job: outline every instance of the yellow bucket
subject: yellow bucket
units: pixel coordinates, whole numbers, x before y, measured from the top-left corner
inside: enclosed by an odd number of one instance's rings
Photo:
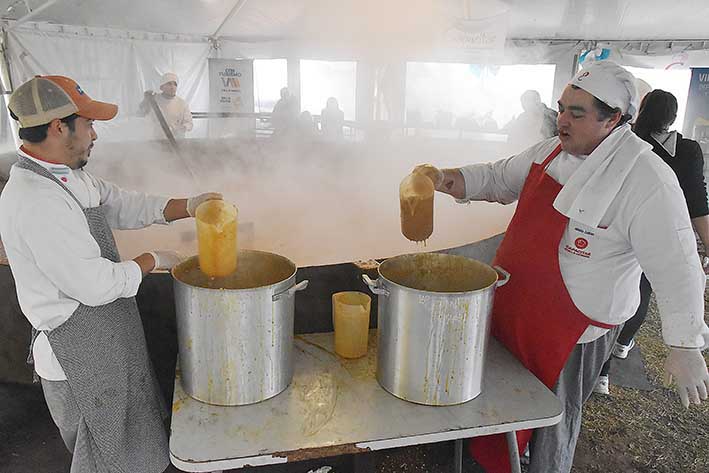
[[[226,276],[234,272],[237,266],[237,222],[238,210],[234,205],[220,200],[212,200],[202,203],[196,210],[196,219],[198,243],[198,253],[200,268],[202,272],[211,277],[221,277]]]

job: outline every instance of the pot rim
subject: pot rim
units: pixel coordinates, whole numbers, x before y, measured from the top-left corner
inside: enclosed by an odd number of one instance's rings
[[[387,262],[397,258],[416,255],[421,253],[407,253],[389,258],[382,262],[377,268],[378,275],[387,283],[407,291],[423,294],[430,296],[437,296],[441,297],[448,296],[454,296],[473,295],[496,289],[497,282],[501,280],[500,273],[490,265],[474,259],[458,255],[450,255],[446,253],[429,253],[432,254],[454,256],[468,259],[485,266],[491,269],[496,275],[496,279],[489,285],[482,288],[468,291],[443,292],[433,291],[429,291],[408,287],[393,281],[384,276],[381,271],[381,267]]]
[[[220,288],[207,288],[205,287],[192,285],[182,280],[175,276],[175,269],[179,266],[198,257],[197,255],[193,255],[170,270],[171,275],[174,283],[178,283],[192,290],[197,290],[219,292],[223,293],[248,292],[260,292],[269,289],[274,289],[295,277],[297,273],[297,267],[293,261],[286,257],[275,253],[259,250],[243,249],[245,250],[239,250],[239,253],[256,253],[276,256],[284,259],[293,266],[293,272],[287,277],[279,281],[269,285],[259,286],[251,288],[230,289]]]

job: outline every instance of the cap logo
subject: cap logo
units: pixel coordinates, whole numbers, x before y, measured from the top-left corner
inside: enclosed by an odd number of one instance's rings
[[[579,81],[579,82],[583,80],[583,78],[587,77],[591,74],[590,73],[589,71],[586,71],[584,72],[578,76],[577,81]]]
[[[79,94],[80,95],[84,95],[84,92],[78,84],[76,85],[76,89]]]

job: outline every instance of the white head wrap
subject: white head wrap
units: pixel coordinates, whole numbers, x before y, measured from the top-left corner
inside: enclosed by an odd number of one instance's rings
[[[176,83],[178,82],[178,78],[176,74],[171,72],[168,72],[162,75],[160,84],[161,86],[165,84],[170,82],[174,82]]]
[[[585,67],[576,74],[569,84],[579,87],[613,108],[619,108],[624,114],[635,115],[638,109],[638,99],[635,77],[628,71],[614,62],[606,60],[589,62]]]

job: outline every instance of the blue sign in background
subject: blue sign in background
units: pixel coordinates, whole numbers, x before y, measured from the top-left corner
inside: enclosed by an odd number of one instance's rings
[[[709,68],[692,68],[692,73],[683,128],[683,135],[701,142],[709,140]],[[703,151],[707,153],[707,148]]]

